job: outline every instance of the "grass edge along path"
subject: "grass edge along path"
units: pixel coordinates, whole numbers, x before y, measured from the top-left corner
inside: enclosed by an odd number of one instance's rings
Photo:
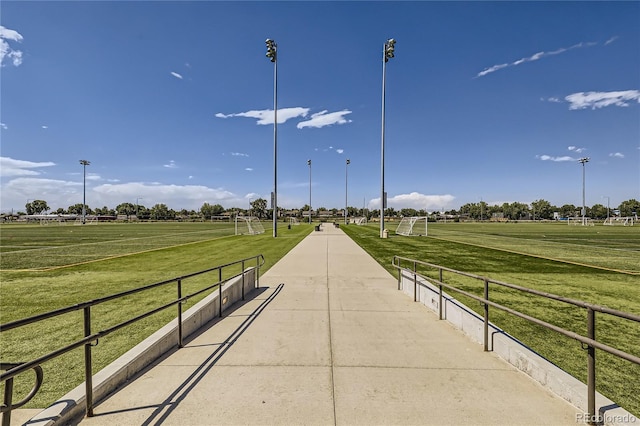
[[[379,230],[370,226],[358,227],[345,227],[346,233],[396,278],[398,273],[392,266],[392,257],[396,255],[412,258],[524,286],[629,312],[640,313],[640,288],[637,277],[614,272],[513,253],[427,237],[411,237],[391,236],[387,239],[379,239]],[[492,310],[491,321],[561,368],[586,383],[586,351],[582,350],[578,342],[496,310]],[[633,383],[640,383],[640,367],[597,350],[597,390],[636,415],[640,415],[640,398]],[[520,311],[546,320],[561,327],[586,335],[585,312],[506,291],[491,288],[492,299]],[[598,340],[639,356],[640,327],[614,319],[600,316],[597,323]],[[446,281],[462,289],[482,296],[482,289],[476,284],[450,281],[448,277]],[[481,305],[457,295],[457,299],[481,315]]]
[[[3,271],[2,290],[3,295],[0,299],[1,324],[7,322],[144,285],[183,275],[259,254],[265,255],[264,273],[312,231],[311,226],[298,226],[279,231],[279,237],[274,239],[267,228],[261,235],[220,238],[172,247],[70,267],[48,273],[24,273]],[[82,314],[74,313],[27,327],[2,333],[2,362],[19,362],[33,359],[81,337],[82,331]],[[83,350],[75,350],[43,365],[45,381],[37,396],[24,408],[44,408],[84,381]],[[93,370],[94,374],[176,317],[175,310],[168,309],[102,339],[93,351]],[[136,315],[140,309],[158,306],[167,296],[154,293],[141,297],[133,298],[123,305],[92,310],[102,315],[101,319],[92,319],[92,327],[96,330],[103,329],[100,323],[117,323]],[[33,386],[30,373],[17,378],[14,384],[15,400],[21,399]],[[191,298],[184,311],[204,297]],[[195,289],[185,289],[185,294]],[[2,384],[0,394],[5,390]]]

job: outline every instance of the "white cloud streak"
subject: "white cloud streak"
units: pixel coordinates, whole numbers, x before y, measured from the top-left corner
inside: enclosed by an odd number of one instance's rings
[[[164,164],[163,167],[168,168],[169,168],[173,169],[178,167],[175,162],[174,160],[170,160],[168,164]]]
[[[253,110],[245,112],[228,114],[216,113],[215,117],[220,118],[243,117],[257,119],[257,125],[272,125],[274,122],[274,110]],[[278,124],[284,123],[290,119],[297,117],[306,117],[309,111],[309,108],[297,107],[289,108],[278,109]]]
[[[610,153],[609,155],[610,157],[619,158],[623,158],[625,157],[624,154],[623,154],[619,152],[614,152],[616,153]]]
[[[170,74],[176,78],[181,79],[182,81],[183,77],[181,74],[180,74],[176,72],[171,71],[173,72],[170,72]]]
[[[564,156],[556,157],[548,155],[536,155],[536,158],[543,161],[563,162],[572,161],[577,161],[577,159],[570,156]]]
[[[609,106],[628,107],[633,102],[640,103],[640,90],[627,90],[625,91],[599,92],[579,92],[571,94],[565,97],[565,100],[570,103],[569,110],[577,110],[589,108],[593,110]]]
[[[0,157],[0,176],[4,177],[21,176],[29,176],[40,175],[42,172],[32,169],[38,169],[44,167],[48,167],[55,166],[55,163],[51,162],[35,162],[20,160],[16,160],[9,157]]]
[[[249,157],[249,155],[244,153],[236,152],[231,152],[232,157],[233,156],[248,157]]]
[[[16,31],[12,30],[0,25],[0,67],[5,67],[5,60],[6,60],[16,67],[22,64],[22,59],[23,53],[19,50],[15,50],[9,45],[9,41],[18,42],[22,42],[23,36]]]
[[[2,130],[7,130],[8,128],[6,124],[4,123],[0,123],[0,128],[4,129]]]
[[[581,153],[587,149],[585,148],[583,148],[574,146],[570,146],[567,148],[569,151],[573,151],[577,153]]]
[[[334,112],[329,113],[325,110],[318,113],[311,114],[311,120],[303,121],[297,124],[297,128],[301,129],[306,127],[319,128],[336,124],[344,124],[352,122],[344,117],[353,112],[349,110],[345,110]]]
[[[598,44],[593,42],[581,42],[572,46],[564,48],[560,48],[550,52],[543,52],[545,51],[538,52],[530,56],[519,59],[510,63],[505,63],[491,66],[480,72],[474,77],[477,78],[485,76],[504,68],[516,66],[529,62],[533,62],[548,56],[556,55],[575,49],[594,46]],[[604,44],[609,44],[609,40],[608,42]]]

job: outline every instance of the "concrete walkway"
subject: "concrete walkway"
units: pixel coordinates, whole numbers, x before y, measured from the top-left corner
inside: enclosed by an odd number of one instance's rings
[[[320,232],[313,232],[260,278],[261,289],[214,326],[202,332],[183,348],[162,359],[132,382],[95,408],[95,417],[81,420],[85,425],[284,425],[481,425],[575,425],[578,410],[551,394],[525,375],[475,344],[397,289],[397,281],[338,228],[325,224]]]

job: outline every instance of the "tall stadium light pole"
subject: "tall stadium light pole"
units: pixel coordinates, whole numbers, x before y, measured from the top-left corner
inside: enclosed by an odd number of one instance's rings
[[[609,220],[610,216],[610,206],[609,208],[610,202],[610,197],[608,196],[604,196],[602,197],[607,199],[607,221]]]
[[[345,226],[347,223],[347,218],[348,198],[348,166],[350,163],[350,159],[346,159],[345,172],[345,207],[344,216]]]
[[[270,39],[266,40],[267,51],[266,55],[274,65],[274,186],[272,207],[273,209],[273,238],[277,237],[277,159],[277,45],[275,41]]]
[[[582,226],[586,225],[586,216],[585,218],[586,213],[585,192],[585,163],[589,162],[590,158],[586,157],[583,157],[578,160],[582,165]]]
[[[86,220],[86,165],[90,165],[90,161],[86,160],[79,160],[79,164],[83,165],[83,196],[82,217],[82,224],[85,224]]]
[[[382,113],[381,144],[381,190],[380,213],[380,236],[382,239],[384,232],[384,218],[385,198],[384,175],[384,171],[385,139],[385,103],[386,81],[386,64],[390,58],[394,58],[395,43],[397,42],[393,39],[389,39],[384,43],[383,50],[383,67],[382,90]]]
[[[308,161],[307,159],[307,163],[309,167],[309,223],[310,225],[312,221],[311,216],[312,209],[311,206],[311,190],[312,186],[311,173],[311,165],[312,163],[310,158]]]

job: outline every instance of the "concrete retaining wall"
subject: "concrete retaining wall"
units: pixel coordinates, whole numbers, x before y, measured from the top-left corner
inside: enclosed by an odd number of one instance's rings
[[[495,325],[490,322],[489,331],[489,349],[506,361],[528,375],[555,394],[564,399],[584,412],[584,417],[576,421],[580,423],[586,423],[587,417],[587,386],[583,383],[553,364]],[[484,322],[483,318],[448,294],[443,292],[443,320],[447,321],[461,331],[473,341],[484,345]],[[400,287],[403,292],[414,298],[414,287],[416,288],[416,300],[439,315],[439,288],[417,276],[417,286],[414,286],[414,278],[412,271],[403,270],[400,282]],[[640,420],[601,394],[596,393],[596,408],[599,413],[599,423],[609,425],[640,425]]]
[[[93,376],[93,396],[94,404],[105,398],[163,355],[169,351],[177,349],[178,341],[178,322],[176,318],[130,350],[122,356]],[[82,417],[86,410],[85,382],[78,386],[46,409],[24,424],[32,426],[47,426],[65,424]],[[219,292],[216,291],[183,313],[183,338],[186,338],[211,321],[219,317]],[[242,300],[242,288],[244,283],[245,296],[249,294],[256,286],[256,268],[248,268],[244,275],[244,280],[241,276],[225,284],[222,293],[222,308],[223,312],[236,302]]]

